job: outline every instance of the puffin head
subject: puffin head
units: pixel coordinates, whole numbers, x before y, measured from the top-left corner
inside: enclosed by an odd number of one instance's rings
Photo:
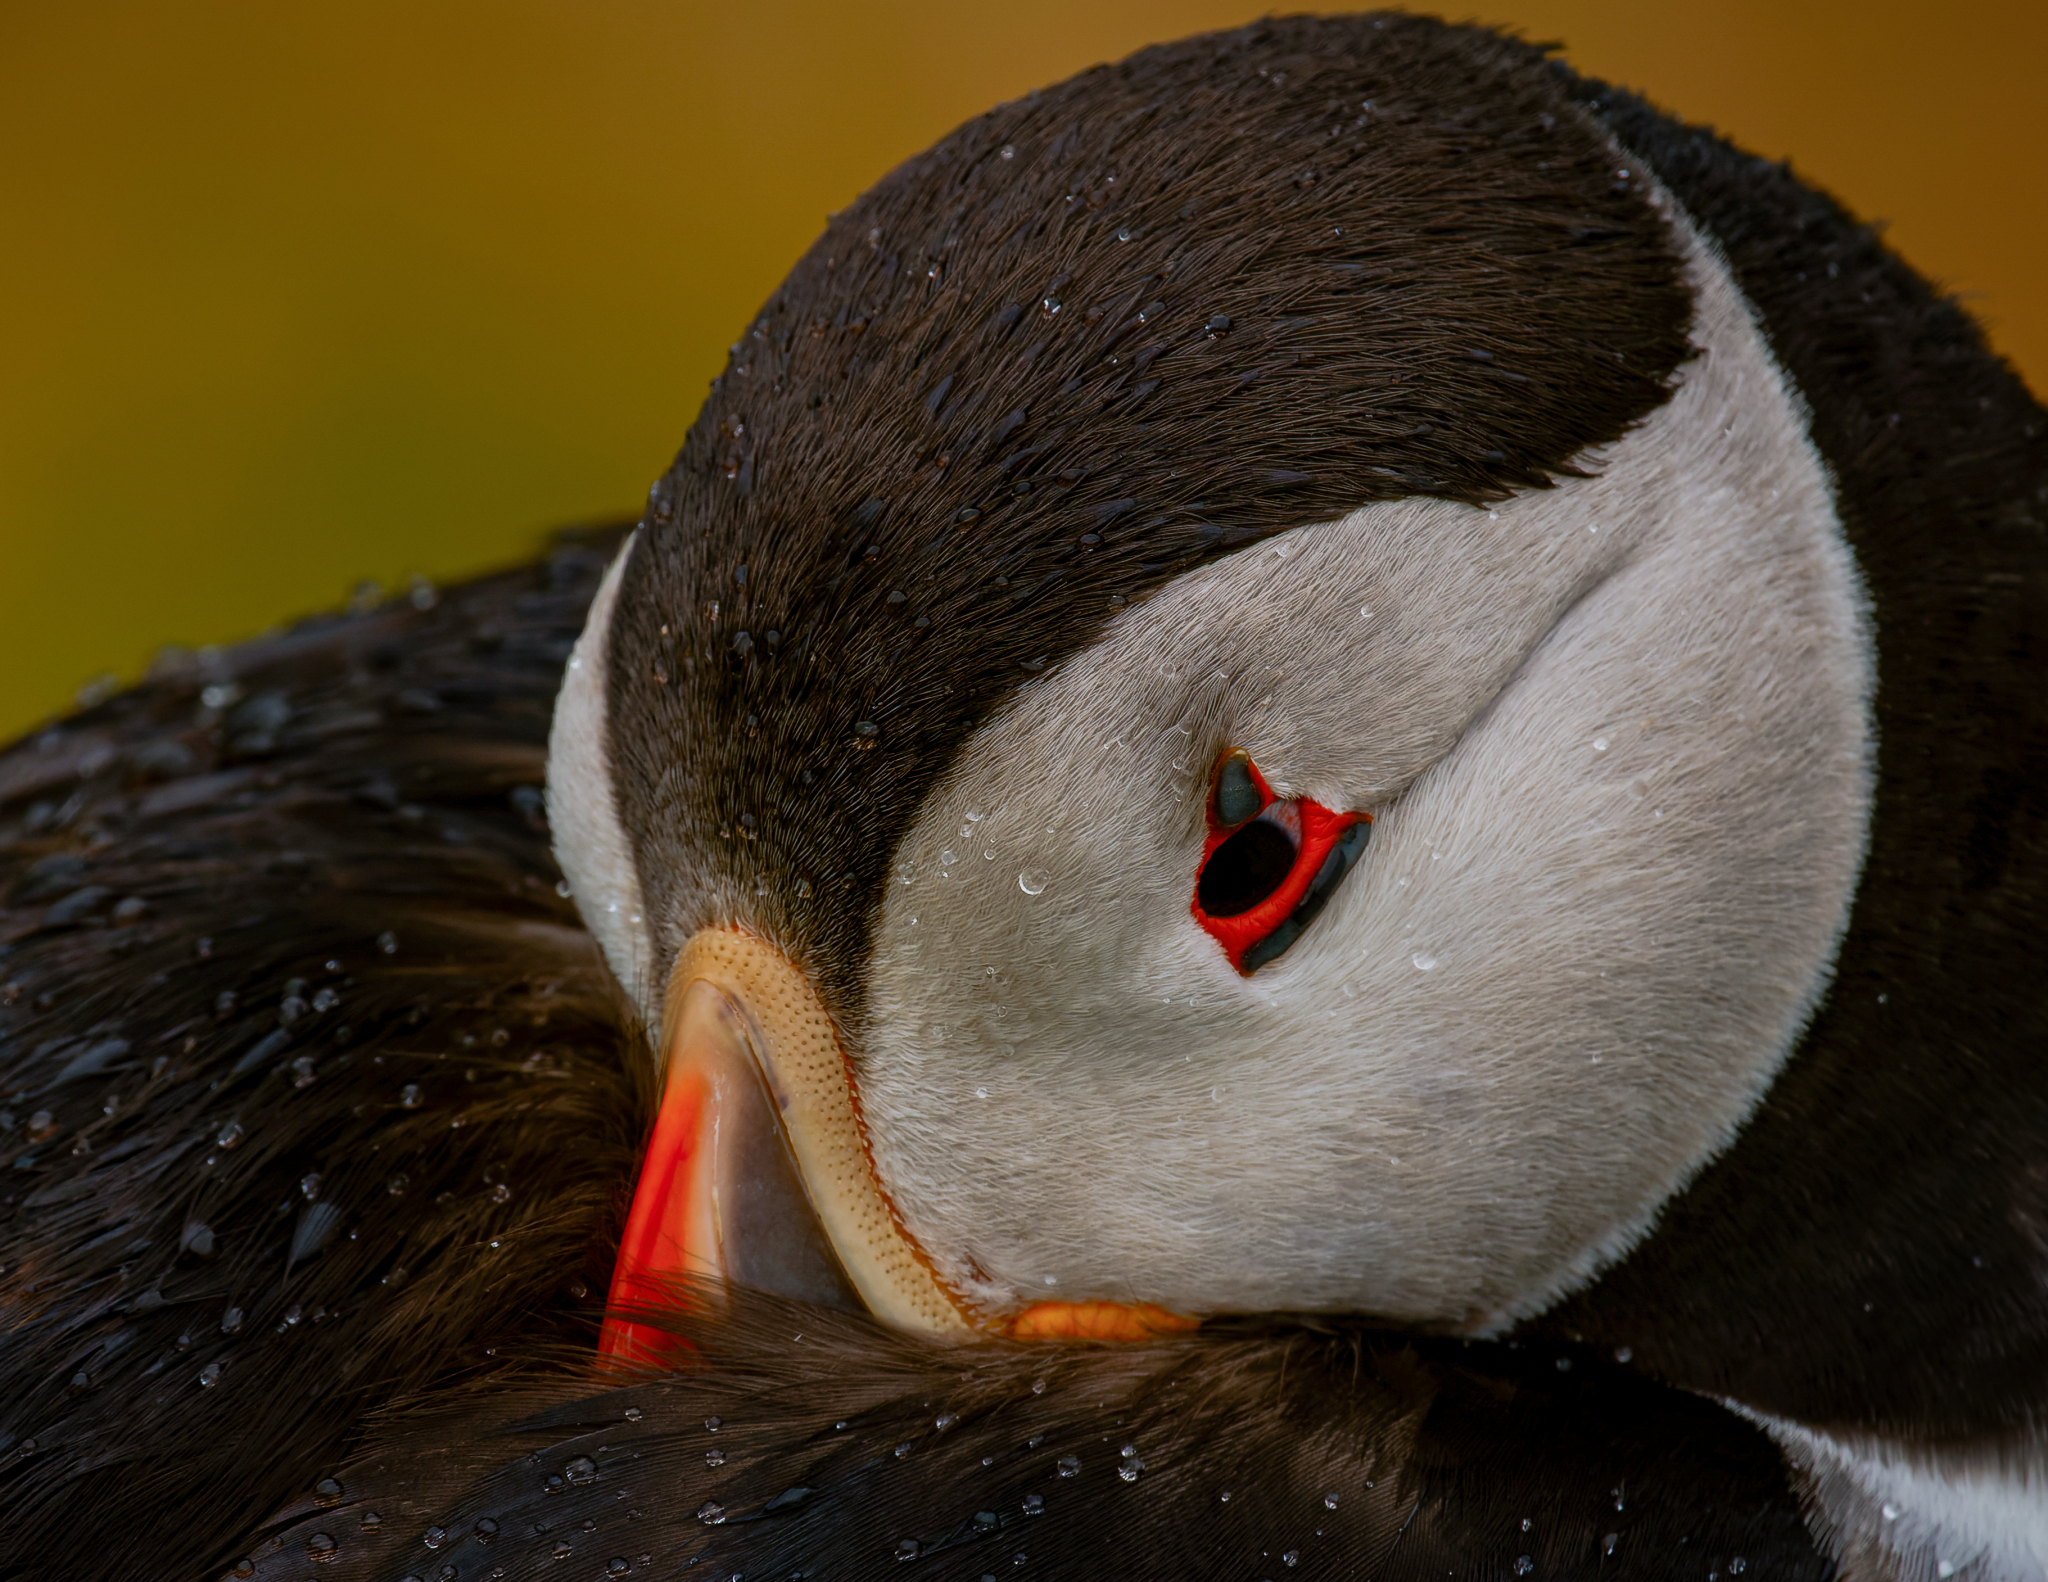
[[[1516,42],[1391,15],[1282,21],[1146,52],[973,120],[840,213],[748,327],[594,604],[557,705],[548,792],[559,857],[579,905],[642,1019],[664,1097],[621,1257],[617,1302],[691,1270],[957,1333],[1136,1332],[1225,1312],[1338,1311],[1481,1335],[1542,1309],[1624,1252],[1759,1102],[1824,988],[1863,854],[1870,804],[1870,647],[1857,579],[1801,408],[1711,241]]]

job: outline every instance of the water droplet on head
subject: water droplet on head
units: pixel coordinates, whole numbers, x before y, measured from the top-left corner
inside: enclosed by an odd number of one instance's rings
[[[1046,869],[1038,867],[1029,867],[1020,871],[1018,878],[1019,889],[1026,895],[1035,896],[1043,892],[1049,879],[1049,874]]]
[[[1881,1507],[1881,1513],[1885,1521],[1895,1521],[1902,1513],[1902,1507],[1892,1502],[1885,1502]]]

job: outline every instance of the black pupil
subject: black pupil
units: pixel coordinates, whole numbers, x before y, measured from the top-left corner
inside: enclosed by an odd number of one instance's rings
[[[1200,872],[1196,897],[1205,915],[1218,918],[1237,916],[1255,907],[1272,894],[1289,875],[1297,859],[1294,843],[1283,829],[1269,820],[1255,819],[1218,846]]]

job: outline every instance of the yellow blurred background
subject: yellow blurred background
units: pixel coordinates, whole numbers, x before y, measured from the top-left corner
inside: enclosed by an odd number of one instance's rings
[[[926,0],[350,0],[343,4],[0,0],[0,739],[64,708],[89,676],[134,676],[159,644],[222,642],[342,600],[360,579],[449,578],[528,554],[550,524],[633,510],[676,448],[731,337],[834,210],[897,161],[988,105],[1152,42],[1255,18],[1256,0]],[[1476,17],[1563,44],[1571,62],[1794,165],[1889,231],[1906,258],[1964,296],[2037,390],[2048,387],[2047,120],[2037,79],[2048,54],[2048,4],[1865,0],[1492,0]]]

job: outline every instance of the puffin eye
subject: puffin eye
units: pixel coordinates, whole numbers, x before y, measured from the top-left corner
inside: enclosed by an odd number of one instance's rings
[[[1305,931],[1366,845],[1370,831],[1370,815],[1335,812],[1307,798],[1279,800],[1243,749],[1234,749],[1218,760],[1209,801],[1209,830],[1191,909],[1198,922],[1222,947],[1235,968],[1246,975],[1279,956]]]

